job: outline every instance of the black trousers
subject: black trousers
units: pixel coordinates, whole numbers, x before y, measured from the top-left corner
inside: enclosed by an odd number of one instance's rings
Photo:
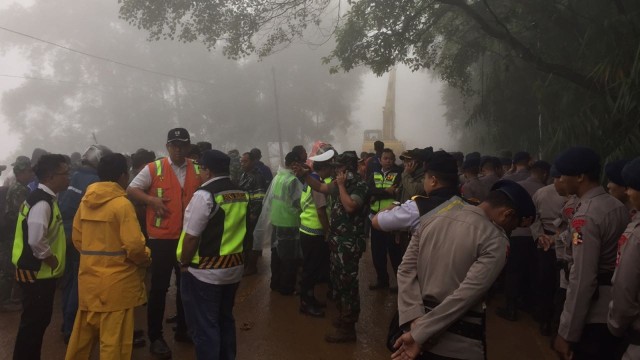
[[[547,252],[540,248],[541,249],[537,249],[537,270],[536,285],[537,303],[539,314],[539,319],[541,323],[552,323],[554,312],[554,296],[559,286],[558,269],[556,263],[556,255],[554,249],[549,249]]]
[[[401,245],[395,243],[395,234],[377,230],[371,226],[371,251],[373,263],[377,276],[377,280],[378,284],[389,284],[389,276],[387,270],[387,255],[388,255],[395,274],[397,270],[402,260],[402,255],[403,251]]]
[[[554,299],[554,310],[552,324],[551,323],[553,333],[556,334],[559,326],[560,322],[561,315],[563,311],[566,298],[567,289],[558,287],[557,291],[555,292]],[[560,275],[563,276],[565,275]]]
[[[518,300],[522,300],[525,307],[530,308],[534,305],[535,300],[534,295],[533,286],[535,278],[535,266],[536,248],[532,237],[522,236],[515,236],[510,238],[510,246],[508,258],[505,271],[505,295],[508,306],[516,306]]]
[[[306,234],[301,231],[300,237],[303,259],[302,273],[300,287],[301,300],[305,301],[315,296],[313,292],[315,285],[328,278],[329,274],[329,247],[323,236],[317,236]]]
[[[33,283],[20,283],[23,293],[23,311],[21,317],[13,355],[14,360],[39,360],[41,357],[41,350],[44,332],[50,323],[53,311],[54,294],[56,289],[57,279],[43,279],[37,280]]]
[[[289,259],[282,259],[279,255],[276,247],[271,247],[271,277],[270,286],[272,290],[278,291],[284,294],[292,294],[295,290],[295,286],[297,275],[297,264],[295,260]]]
[[[151,266],[151,288],[149,293],[147,310],[148,334],[150,341],[152,342],[163,336],[163,324],[165,311],[166,295],[170,285],[171,275],[172,271],[176,273],[176,281],[177,291],[176,296],[177,318],[177,332],[186,332],[187,328],[182,303],[180,292],[180,272],[176,256],[176,252],[178,241],[175,239],[149,239],[147,243],[151,251],[151,255],[153,260]]]
[[[578,360],[596,360],[607,359],[614,360],[621,359],[628,345],[623,338],[618,338],[612,335],[609,331],[606,324],[586,324],[583,330],[580,340],[572,348],[574,354],[573,359]]]

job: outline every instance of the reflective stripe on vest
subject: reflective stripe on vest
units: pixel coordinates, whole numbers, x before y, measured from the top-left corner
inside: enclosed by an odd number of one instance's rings
[[[22,269],[19,265],[19,261],[24,251],[32,252],[27,239],[23,237],[29,235],[23,233],[23,222],[26,221],[30,211],[30,208],[26,201],[21,206],[18,217],[13,245],[12,256],[12,262],[16,267],[16,280],[19,282],[33,282],[37,279],[44,279],[57,278],[63,275],[65,267],[66,239],[63,226],[61,214],[56,200],[52,202],[52,216],[45,234],[45,239],[49,244],[52,254],[58,259],[58,267],[52,270],[49,266],[40,260],[38,269]]]
[[[168,200],[164,204],[169,208],[169,212],[160,217],[152,206],[147,206],[146,213],[146,225],[148,234],[150,238],[163,239],[179,239],[182,227],[182,218],[185,209],[193,194],[200,185],[200,180],[198,175],[201,169],[194,163],[190,159],[186,159],[187,168],[183,186],[181,187],[179,181],[173,171],[164,168],[169,165],[169,160],[165,158],[155,161],[149,164],[152,184],[147,193],[152,196]],[[155,165],[155,171],[152,170]]]
[[[398,174],[395,172],[390,172],[385,175],[379,172],[375,172],[374,177],[375,187],[379,189],[385,189],[389,188],[393,185],[396,178]],[[371,203],[371,211],[377,212],[381,210],[386,208],[392,204],[394,200],[392,197],[388,199],[382,199],[375,201]]]
[[[220,242],[220,250],[218,254],[206,254],[200,255],[200,246],[196,251],[196,253],[191,260],[191,266],[201,269],[221,269],[234,267],[243,264],[243,244],[246,233],[246,225],[247,207],[249,200],[248,194],[242,191],[236,190],[230,190],[213,194],[214,200],[218,207],[218,211],[224,211],[224,228],[221,239],[200,239],[200,245],[204,241],[215,241]],[[182,250],[184,239],[186,233],[183,231],[178,244],[176,252],[178,261],[181,261]],[[211,217],[209,221],[213,221]]]

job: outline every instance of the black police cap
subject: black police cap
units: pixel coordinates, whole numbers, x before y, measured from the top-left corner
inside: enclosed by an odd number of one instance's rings
[[[640,156],[631,161],[626,164],[622,171],[622,177],[627,187],[640,191]]]
[[[520,218],[536,217],[536,209],[531,197],[527,191],[522,186],[515,182],[510,180],[500,180],[493,185],[491,189],[493,191],[499,191],[508,196],[515,206],[516,212]]]
[[[226,173],[229,171],[230,161],[230,157],[226,154],[218,150],[212,149],[214,150],[207,150],[202,153],[199,160],[199,164],[206,168],[218,173]]]
[[[606,164],[604,169],[607,179],[611,182],[621,186],[627,186],[622,176],[622,171],[625,166],[629,161],[627,160],[616,160],[618,161],[613,161]]]
[[[600,157],[593,149],[586,147],[571,147],[558,155],[554,162],[556,169],[561,175],[570,176],[577,176],[582,174],[599,173],[601,169],[600,166]]]
[[[458,174],[457,160],[450,154],[445,151],[440,150],[433,153],[429,159],[425,163],[425,170],[435,172],[446,174]]]

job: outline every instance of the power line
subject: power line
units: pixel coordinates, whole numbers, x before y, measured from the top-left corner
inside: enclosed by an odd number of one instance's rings
[[[1,26],[0,29],[18,35],[32,39],[76,53],[93,58],[137,70],[153,74],[182,80],[186,81],[210,86],[212,83],[163,72],[149,69],[115,60],[101,56],[92,54],[65,46],[14,30]]]

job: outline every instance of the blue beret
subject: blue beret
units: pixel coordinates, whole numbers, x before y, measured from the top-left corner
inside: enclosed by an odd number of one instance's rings
[[[640,156],[631,161],[626,164],[622,171],[622,177],[627,187],[633,188],[634,189],[640,191]]]
[[[619,160],[610,162],[605,165],[605,173],[608,180],[610,182],[617,184],[621,186],[626,186],[626,185],[622,177],[622,171],[625,166],[629,161],[627,160]]]
[[[527,161],[531,160],[531,157],[529,153],[524,151],[518,151],[513,157],[513,163],[517,163],[523,161]]]
[[[531,197],[524,187],[513,181],[509,180],[500,180],[493,185],[491,189],[493,191],[500,191],[509,197],[516,207],[516,212],[520,218],[535,217],[536,215],[536,209]]]
[[[468,153],[465,157],[465,160],[475,159],[475,158],[479,159],[481,158],[481,154],[478,152],[470,152],[472,153]]]
[[[219,172],[227,172],[229,169],[230,161],[230,157],[226,154],[218,150],[207,150],[202,153],[199,162],[201,165],[208,169]]]
[[[576,176],[589,173],[599,173],[601,169],[600,164],[600,157],[593,149],[585,147],[572,147],[559,154],[556,158],[554,164],[557,170],[561,175],[570,176]]]
[[[467,158],[463,163],[462,166],[462,170],[465,170],[475,168],[479,168],[480,164],[480,158],[472,157],[471,158]]]

